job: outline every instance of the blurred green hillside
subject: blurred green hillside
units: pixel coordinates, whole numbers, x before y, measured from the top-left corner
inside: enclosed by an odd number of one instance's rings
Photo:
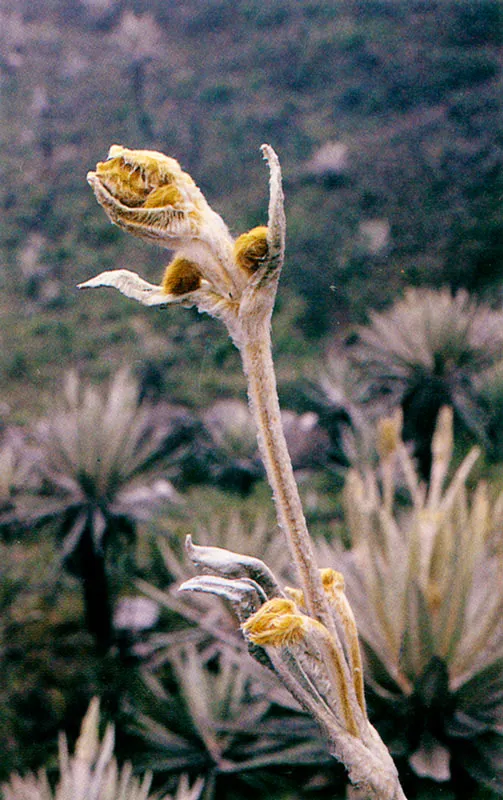
[[[503,133],[502,96],[503,15],[501,3],[485,0],[398,3],[381,0],[308,1],[210,0],[2,0],[0,7],[0,149],[1,375],[3,415],[19,423],[41,408],[65,369],[73,366],[98,379],[123,362],[168,370],[171,398],[203,406],[212,395],[243,392],[235,355],[219,327],[211,320],[193,321],[175,310],[146,312],[113,293],[78,294],[74,285],[103,269],[129,265],[155,281],[168,256],[111,227],[86,184],[85,175],[116,141],[131,147],[157,148],[178,158],[236,234],[266,220],[267,176],[258,148],[266,140],[278,151],[284,169],[288,226],[288,254],[280,293],[276,345],[281,384],[288,385],[323,346],[319,340],[365,317],[367,309],[383,307],[407,285],[467,287],[499,303],[503,266],[502,167]]]

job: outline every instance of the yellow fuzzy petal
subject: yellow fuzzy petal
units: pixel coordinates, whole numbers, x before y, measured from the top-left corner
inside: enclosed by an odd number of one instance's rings
[[[173,184],[160,187],[152,191],[145,200],[143,207],[147,208],[156,207],[174,206],[181,203],[183,200],[181,193]]]

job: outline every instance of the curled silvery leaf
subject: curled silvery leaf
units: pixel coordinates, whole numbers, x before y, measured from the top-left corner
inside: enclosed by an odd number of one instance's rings
[[[234,553],[219,547],[204,547],[196,545],[192,542],[192,538],[188,536],[186,540],[186,549],[190,559],[202,573],[213,574],[228,578],[237,578],[246,577],[258,584],[266,599],[284,595],[276,578],[264,562],[257,558]]]

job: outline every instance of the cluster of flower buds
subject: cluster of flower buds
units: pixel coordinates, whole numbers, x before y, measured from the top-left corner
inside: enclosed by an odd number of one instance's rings
[[[200,574],[184,582],[179,591],[209,593],[221,597],[231,604],[240,622],[252,656],[273,670],[303,708],[315,718],[329,741],[333,754],[347,764],[351,780],[358,785],[368,787],[367,779],[369,768],[373,774],[373,783],[379,786],[379,794],[369,793],[368,797],[394,797],[396,774],[387,750],[367,718],[364,696],[362,669],[356,624],[344,591],[344,580],[341,574],[332,569],[320,570],[322,583],[339,637],[334,638],[323,624],[306,613],[302,590],[281,586],[267,566],[261,560],[215,547],[201,547],[194,544],[190,536],[186,540],[186,552]],[[382,762],[391,767],[388,774],[382,767]]]
[[[271,311],[284,252],[284,220],[280,170],[277,156],[271,147],[263,145],[262,150],[271,170],[271,195],[268,226],[257,226],[234,240],[221,217],[211,208],[191,177],[183,171],[176,160],[156,151],[131,150],[118,145],[112,145],[106,161],[98,163],[95,170],[88,173],[88,180],[99,202],[113,223],[129,233],[172,250],[173,258],[167,266],[160,284],[151,284],[130,270],[122,269],[107,271],[81,284],[81,288],[113,286],[127,296],[149,306],[176,303],[197,308],[223,320],[236,343],[240,341],[238,317],[248,295],[253,295],[257,287],[265,282],[271,283],[270,304]]]

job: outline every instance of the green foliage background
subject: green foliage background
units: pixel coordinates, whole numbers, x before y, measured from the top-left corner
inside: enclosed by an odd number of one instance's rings
[[[11,404],[20,421],[42,401],[63,367],[73,363],[100,379],[119,361],[168,360],[177,391],[199,405],[211,390],[200,375],[201,390],[180,388],[179,364],[194,347],[205,365],[236,367],[220,333],[208,338],[207,323],[192,329],[175,311],[145,314],[117,296],[77,296],[75,284],[101,269],[130,265],[154,279],[161,273],[163,254],[122,234],[110,225],[86,186],[85,175],[114,143],[162,150],[178,158],[236,234],[265,221],[266,177],[257,148],[266,140],[279,152],[284,170],[288,221],[288,251],[280,298],[302,297],[301,323],[304,335],[315,340],[364,317],[367,307],[381,307],[409,284],[465,286],[498,300],[502,266],[502,59],[503,25],[501,3],[488,0],[402,4],[380,0],[294,3],[276,0],[266,5],[258,0],[185,0],[120,0],[98,3],[68,0],[2,0],[2,30],[0,148],[2,226],[0,236],[2,341],[0,363],[4,401]],[[346,161],[339,170],[317,174],[311,160],[327,141],[347,146]],[[361,225],[376,220],[388,225],[389,237],[381,248],[369,248]]]

